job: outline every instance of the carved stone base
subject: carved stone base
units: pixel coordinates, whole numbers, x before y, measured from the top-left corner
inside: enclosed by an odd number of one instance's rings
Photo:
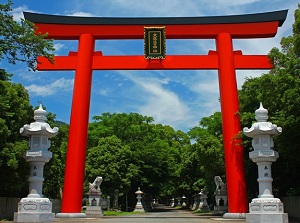
[[[86,211],[85,210],[86,217],[91,218],[99,218],[103,216],[103,214],[101,206],[87,206]]]
[[[53,213],[21,213],[15,212],[14,215],[14,222],[24,223],[27,222],[35,223],[40,222],[53,222],[55,219],[55,214]]]
[[[135,207],[134,212],[145,212],[145,211],[142,205],[137,204]]]
[[[256,214],[248,213],[250,214],[246,214],[246,222],[249,223],[288,223],[288,214],[286,213],[261,214]]]
[[[30,197],[26,197],[28,198],[22,198],[20,202],[18,204],[18,212],[14,213],[14,222],[53,222],[55,218],[55,214],[53,213],[52,212],[52,204],[48,198]]]
[[[277,213],[284,213],[283,203],[277,198],[256,198],[252,200],[252,201],[249,205],[249,212],[253,214],[262,213],[270,214]]]
[[[246,214],[246,222],[249,223],[288,223],[288,214],[284,213],[284,209],[283,204],[278,198],[256,198],[252,200],[252,201],[249,205],[249,214]]]

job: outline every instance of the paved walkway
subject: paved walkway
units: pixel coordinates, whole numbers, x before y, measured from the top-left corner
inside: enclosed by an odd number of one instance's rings
[[[55,219],[55,222],[62,223],[78,222],[85,223],[100,223],[98,222],[105,223],[197,223],[219,223],[224,222],[245,223],[245,220],[226,220],[213,216],[195,214],[191,211],[187,210],[177,210],[165,206],[152,212],[131,215],[127,216],[113,217],[105,216],[99,219],[95,218],[76,219],[72,218],[72,219],[65,218]]]

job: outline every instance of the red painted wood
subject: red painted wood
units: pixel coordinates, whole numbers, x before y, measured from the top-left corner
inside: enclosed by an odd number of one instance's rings
[[[89,116],[90,99],[92,78],[92,62],[95,40],[91,34],[82,34],[79,40],[78,53],[77,57],[78,61],[76,65],[76,70],[74,82],[74,88],[70,121],[70,127],[69,131],[67,155],[66,162],[63,194],[61,211],[64,213],[81,213],[83,192],[83,188],[85,167],[86,151]]]
[[[144,59],[144,56],[94,56],[92,68],[94,70],[203,70],[218,69],[218,59],[217,54],[211,54],[209,55],[168,55],[164,60],[148,60]],[[263,55],[242,55],[236,54],[234,57],[235,69],[271,69],[272,67],[267,56]],[[73,56],[55,56],[55,63],[51,64],[46,58],[39,57],[37,67],[39,71],[56,70],[75,70],[77,58],[76,53],[72,53]]]
[[[231,24],[215,24],[181,25],[166,25],[166,39],[214,39],[218,34],[223,32],[230,33],[232,37],[237,39],[246,38],[259,38],[274,37],[277,32],[278,26],[278,21],[272,22],[249,23]],[[34,23],[38,28],[36,32],[44,34],[48,33],[48,39],[65,40],[77,40],[82,33],[89,33],[93,35],[95,39],[144,39],[144,27],[148,24],[142,25],[74,25],[54,24]]]
[[[220,98],[222,115],[223,137],[224,152],[225,156],[226,177],[228,201],[228,209],[229,213],[247,213],[248,211],[247,193],[245,180],[244,161],[244,152],[241,139],[237,139],[239,133],[241,129],[240,127],[240,123],[238,99],[238,95],[235,70],[235,63],[233,54],[232,41],[231,37],[229,33],[220,33],[216,40],[219,64],[219,78]]]

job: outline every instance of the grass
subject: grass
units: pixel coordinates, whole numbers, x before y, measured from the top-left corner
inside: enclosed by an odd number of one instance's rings
[[[210,210],[196,210],[194,211],[193,212],[193,213],[198,214],[212,214],[212,211]]]

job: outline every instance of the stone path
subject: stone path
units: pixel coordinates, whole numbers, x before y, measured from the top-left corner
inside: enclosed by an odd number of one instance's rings
[[[245,220],[226,220],[219,218],[215,216],[201,215],[193,214],[193,212],[189,210],[177,210],[164,206],[159,208],[161,209],[157,209],[153,212],[150,212],[126,216],[114,217],[105,216],[98,219],[94,218],[76,219],[71,219],[65,218],[55,219],[55,222],[60,223],[69,223],[73,222],[90,223],[100,223],[98,222],[105,223],[197,223],[219,223],[224,222],[245,223]]]

